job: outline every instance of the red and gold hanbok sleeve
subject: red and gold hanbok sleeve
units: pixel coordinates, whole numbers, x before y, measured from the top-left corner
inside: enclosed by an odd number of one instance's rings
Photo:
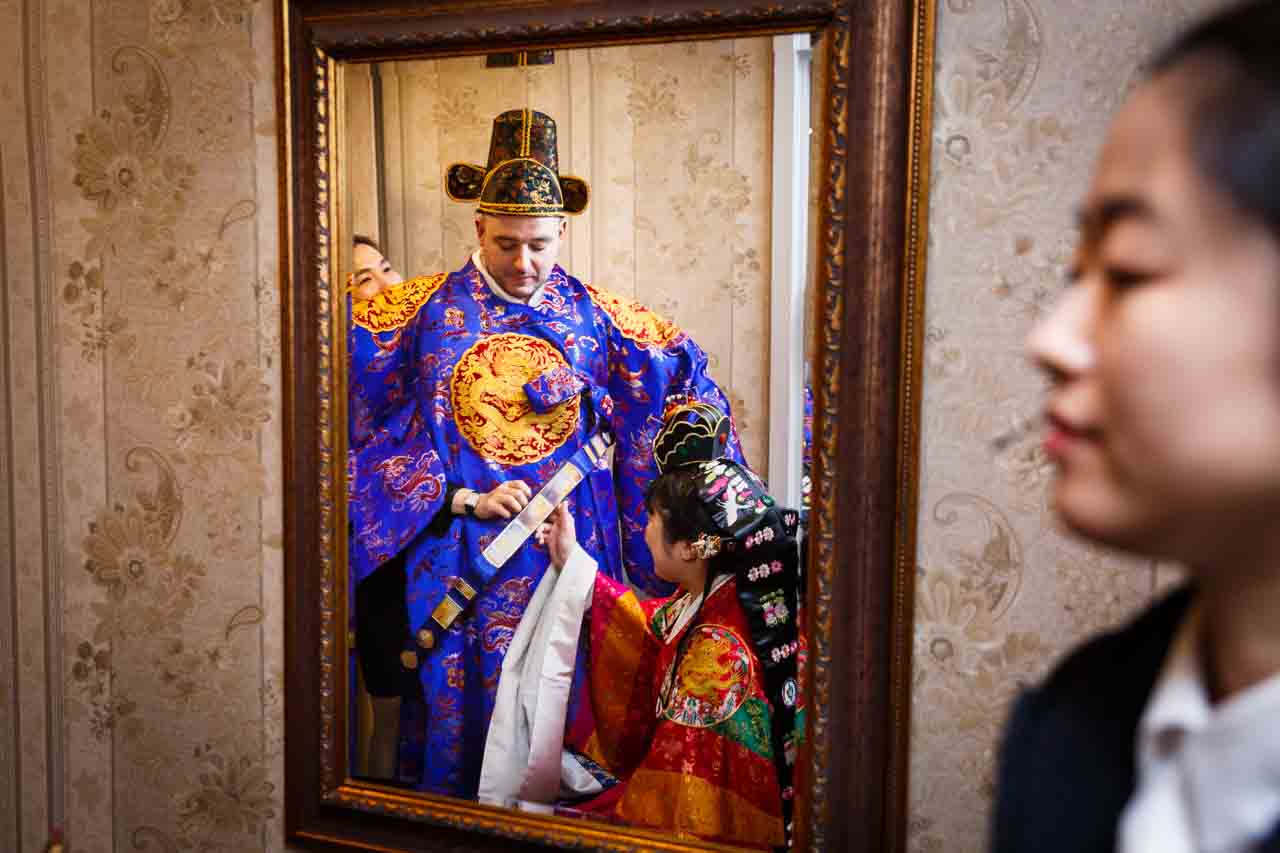
[[[661,645],[651,627],[653,615],[667,600],[656,599],[643,602],[624,585],[598,573],[593,591],[589,625],[589,655],[586,664],[588,676],[583,683],[587,694],[571,714],[567,743],[616,778],[625,778],[643,757],[655,719],[655,672]]]

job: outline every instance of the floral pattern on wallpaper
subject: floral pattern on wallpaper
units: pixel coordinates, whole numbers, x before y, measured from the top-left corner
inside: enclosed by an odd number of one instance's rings
[[[1053,520],[1048,496],[1053,470],[1030,423],[1039,412],[1044,385],[1021,354],[1024,336],[1058,298],[1075,241],[1072,209],[1083,193],[1109,118],[1141,76],[1141,62],[1194,15],[1217,1],[1095,3],[1090,0],[938,0],[922,427],[922,468],[913,657],[908,848],[914,851],[983,851],[1001,733],[1011,703],[1023,687],[1038,681],[1065,651],[1095,631],[1122,622],[1176,576],[1168,568],[1135,561],[1081,543],[1060,531]]]
[[[48,211],[54,233],[47,283],[56,336],[64,520],[63,685],[64,836],[76,851],[282,849],[282,647],[279,420],[279,286],[276,276],[274,35],[271,9],[249,0],[97,0],[90,4],[62,4],[44,11],[45,52],[56,55],[48,70]],[[77,64],[61,60],[67,50],[83,57]]]
[[[728,394],[748,460],[767,471],[770,283],[771,175],[769,163],[771,116],[771,42],[766,38],[592,51],[594,61],[614,76],[625,101],[634,165],[620,161],[617,176],[607,185],[608,205],[631,207],[636,235],[633,254],[605,265],[609,278],[634,282],[634,294],[683,326],[708,353],[711,372]]]

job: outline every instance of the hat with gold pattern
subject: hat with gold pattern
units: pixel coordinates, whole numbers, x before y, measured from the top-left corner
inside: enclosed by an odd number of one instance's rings
[[[580,178],[559,174],[556,122],[545,114],[534,110],[520,109],[505,111],[494,119],[487,167],[465,163],[454,163],[446,171],[446,192],[452,200],[477,203],[481,212],[498,215],[535,216],[555,216],[580,213],[587,207],[589,192],[588,184]]]
[[[659,473],[665,473],[682,466],[719,459],[726,455],[732,428],[729,417],[713,405],[695,400],[681,401],[667,407],[663,425],[653,441],[653,455]]]

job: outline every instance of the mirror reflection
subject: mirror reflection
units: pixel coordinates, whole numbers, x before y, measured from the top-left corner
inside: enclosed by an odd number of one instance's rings
[[[337,261],[346,274],[348,483],[349,763],[352,776],[425,792],[646,826],[729,843],[774,847],[786,841],[804,702],[798,679],[809,400],[804,370],[811,158],[809,36],[776,37],[345,65],[342,78]]]

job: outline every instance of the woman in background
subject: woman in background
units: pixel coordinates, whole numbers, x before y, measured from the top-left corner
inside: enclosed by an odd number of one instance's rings
[[[1069,529],[1096,542],[1188,566],[1190,582],[1125,626],[1078,649],[1015,706],[1004,744],[992,844],[994,851],[1235,851],[1280,848],[1280,500],[1280,14],[1280,4],[1271,0],[1237,7],[1189,32],[1166,53],[1114,121],[1083,207],[1072,286],[1028,341],[1031,355],[1050,378],[1045,448],[1057,465],[1053,507]]]

